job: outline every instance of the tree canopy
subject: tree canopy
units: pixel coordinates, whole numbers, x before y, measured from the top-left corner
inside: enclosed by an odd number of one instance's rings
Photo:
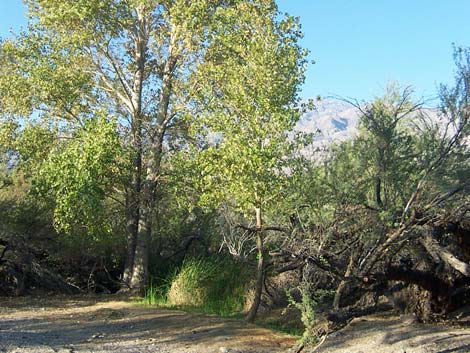
[[[390,83],[383,94],[371,101],[344,100],[358,112],[358,133],[344,141],[334,141],[320,153],[301,150],[311,144],[314,133],[302,135],[297,127],[310,103],[299,99],[307,65],[307,51],[302,48],[300,20],[279,12],[274,0],[28,0],[28,29],[0,42],[0,294],[21,294],[38,286],[69,293],[86,290],[146,292],[167,299],[181,288],[198,291],[185,283],[185,272],[200,287],[215,277],[221,283],[199,293],[222,293],[229,302],[231,287],[236,294],[229,308],[247,308],[247,320],[254,320],[258,307],[293,306],[299,309],[309,338],[319,313],[330,322],[345,322],[362,310],[365,302],[377,304],[382,295],[401,293],[407,298],[405,307],[423,321],[442,318],[453,309],[470,302],[469,188],[470,173],[469,126],[470,49],[455,48],[456,84],[439,88],[439,104],[431,108],[415,98],[412,88]],[[197,298],[212,301],[208,307],[222,309],[216,298]]]

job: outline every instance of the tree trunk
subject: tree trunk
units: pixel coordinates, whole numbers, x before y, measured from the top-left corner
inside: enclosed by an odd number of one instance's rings
[[[142,123],[140,118],[137,115],[133,120],[133,136],[132,145],[135,152],[135,155],[133,159],[131,175],[130,186],[126,196],[126,220],[127,242],[127,247],[126,260],[123,275],[123,283],[129,287],[132,276],[136,246],[140,213],[140,199],[142,176]]]
[[[447,265],[455,270],[464,276],[469,277],[470,275],[470,264],[467,263],[459,259],[453,254],[448,250],[440,245],[438,241],[432,237],[429,231],[425,234],[424,238],[420,239],[420,242],[424,247],[428,253],[432,256],[435,261],[439,259],[446,263]]]
[[[409,219],[403,224],[398,228],[389,233],[386,238],[385,241],[375,248],[368,258],[363,267],[358,277],[365,277],[373,268],[378,261],[383,258],[384,254],[390,246],[406,233],[416,222],[416,215],[413,213]]]
[[[146,178],[142,186],[141,194],[142,198],[134,259],[134,263],[131,281],[131,290],[139,294],[143,294],[147,283],[148,276],[149,248],[150,239],[152,232],[152,222],[154,214],[156,199],[157,180],[159,175],[162,156],[163,136],[163,129],[160,129],[156,137],[150,148],[149,158],[147,162]]]
[[[250,309],[246,318],[246,322],[253,322],[255,318],[260,305],[264,280],[264,271],[265,267],[264,263],[263,244],[264,239],[263,238],[262,221],[261,214],[261,210],[259,207],[255,209],[256,213],[257,242],[258,257],[257,270],[257,277],[256,281],[255,294],[252,305]]]
[[[381,195],[382,183],[381,178],[378,176],[377,175],[375,182],[375,192],[376,204],[378,208],[383,208],[383,203]]]
[[[146,54],[149,36],[146,18],[146,8],[142,5],[136,8],[137,19],[137,23],[134,34],[134,58],[136,69],[134,74],[131,94],[132,118],[131,129],[132,139],[131,144],[134,154],[132,162],[132,167],[130,184],[130,188],[126,196],[127,240],[127,253],[123,277],[123,282],[130,287],[133,280],[135,258],[136,258],[138,234],[139,230],[140,218],[142,171],[142,164],[143,148],[142,143],[143,121],[144,117],[142,113],[142,98],[143,86],[145,78]]]
[[[134,190],[130,190],[126,198],[126,221],[127,243],[126,256],[122,281],[129,288],[133,269],[138,227],[139,219],[139,208]]]
[[[162,155],[162,143],[163,135],[159,136],[158,141],[151,146],[149,158],[147,165],[146,178],[143,184],[141,193],[142,199],[138,227],[131,283],[131,289],[139,294],[143,294],[147,282],[149,253],[149,244],[152,227],[152,220],[154,212],[156,189]]]
[[[348,280],[346,278],[350,276],[352,272],[354,265],[354,257],[351,253],[348,265],[344,275],[345,279],[341,280],[341,281],[336,291],[333,303],[333,307],[334,311],[339,309],[342,295],[348,284]]]
[[[148,272],[149,248],[149,242],[151,230],[151,208],[147,205],[142,205],[138,228],[138,232],[135,247],[132,275],[130,282],[130,289],[138,294],[143,295],[144,293],[147,282]]]
[[[171,118],[168,113],[175,69],[177,64],[179,55],[177,51],[178,45],[176,34],[172,31],[168,51],[168,57],[165,64],[162,76],[161,90],[158,99],[158,109],[155,118],[156,124],[151,126],[152,133],[150,140],[151,144],[148,150],[148,159],[146,165],[146,176],[142,186],[141,195],[141,203],[133,268],[131,282],[131,290],[143,294],[147,282],[148,272],[149,250],[149,244],[152,231],[152,221],[154,214],[156,199],[157,179],[160,174],[160,170],[163,151],[163,141],[166,129]]]

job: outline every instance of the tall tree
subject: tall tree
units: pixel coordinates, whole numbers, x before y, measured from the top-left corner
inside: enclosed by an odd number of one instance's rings
[[[304,77],[305,51],[300,48],[298,41],[300,37],[299,24],[294,18],[287,16],[278,21],[279,15],[274,1],[264,1],[257,3],[241,3],[225,11],[223,15],[223,25],[215,28],[203,62],[199,65],[195,81],[195,97],[206,109],[199,113],[199,118],[192,127],[194,135],[205,142],[203,150],[196,154],[195,161],[200,171],[199,187],[204,191],[201,203],[219,206],[223,203],[229,204],[255,220],[257,259],[257,277],[254,301],[247,317],[247,321],[253,321],[260,303],[265,273],[265,232],[271,228],[265,224],[263,213],[273,207],[282,195],[288,176],[288,157],[291,153],[293,144],[288,135],[299,119],[300,113],[297,107],[298,91]]]
[[[233,64],[245,73],[241,75],[231,68],[227,70],[228,76],[240,84],[230,86],[231,103],[239,103],[251,97],[243,92],[255,92],[260,98],[265,90],[270,98],[247,101],[243,104],[254,112],[256,104],[262,104],[264,110],[275,102],[280,107],[286,104],[294,93],[297,76],[287,76],[297,69],[295,60],[285,68],[275,62],[273,55],[277,52],[277,58],[295,56],[294,29],[292,20],[277,23],[274,2],[247,0],[226,1],[220,0],[170,0],[166,1],[146,0],[27,0],[30,21],[28,31],[2,43],[0,61],[2,92],[0,96],[0,104],[4,115],[54,121],[67,137],[81,136],[76,131],[88,128],[87,121],[103,115],[117,121],[116,129],[127,160],[121,176],[125,181],[115,185],[114,190],[119,189],[114,197],[124,203],[127,222],[128,251],[123,280],[132,289],[140,291],[144,288],[148,266],[148,244],[152,231],[152,220],[158,203],[156,199],[166,142],[171,143],[170,129],[198,104],[200,111],[212,107],[212,103],[190,99],[198,81],[208,93],[212,82],[192,78],[202,69],[208,75],[213,64],[214,75]],[[263,78],[256,70],[260,63],[266,66]],[[223,80],[220,76],[213,76],[220,89]],[[253,55],[243,58],[238,54],[251,51]],[[258,33],[269,34],[265,43]],[[281,92],[279,81],[287,84]],[[256,40],[251,41],[251,34],[256,34]],[[252,21],[250,11],[257,15]],[[241,77],[252,80],[243,83]],[[266,83],[276,83],[272,87]]]
[[[389,83],[383,97],[377,98],[370,104],[361,104],[357,101],[349,102],[360,111],[360,136],[355,142],[356,148],[362,156],[362,162],[373,182],[373,200],[377,208],[384,211],[391,207],[402,192],[399,191],[404,185],[403,175],[411,172],[402,169],[409,167],[409,160],[413,158],[413,153],[411,146],[410,134],[406,132],[406,124],[411,125],[410,121],[418,116],[422,103],[413,103],[411,96],[413,92],[410,87],[400,88],[397,83]],[[405,200],[398,200],[399,204]]]
[[[303,258],[335,280],[337,290],[334,302],[335,310],[346,300],[349,306],[361,297],[361,291],[384,290],[388,285],[385,280],[397,279],[407,284],[414,284],[426,291],[436,300],[433,305],[438,309],[453,302],[454,285],[459,286],[457,278],[462,275],[468,277],[468,268],[463,260],[466,247],[462,243],[453,249],[440,244],[439,228],[450,219],[462,219],[463,212],[467,212],[469,183],[468,110],[469,54],[464,50],[457,53],[457,84],[453,87],[442,87],[442,109],[434,109],[432,116],[426,116],[420,108],[409,99],[410,89],[388,91],[385,96],[367,105],[359,106],[363,113],[359,135],[354,140],[344,142],[332,149],[331,155],[320,164],[314,165],[299,177],[300,191],[296,196],[302,206],[302,229],[308,236],[306,241],[293,250],[297,258]],[[442,262],[451,271],[436,275],[431,273],[432,265]],[[457,235],[446,234],[458,243]],[[426,312],[416,313],[426,318]],[[438,285],[440,278],[447,278]]]

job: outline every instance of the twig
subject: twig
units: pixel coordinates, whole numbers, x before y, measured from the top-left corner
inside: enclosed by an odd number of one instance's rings
[[[319,344],[316,345],[312,351],[311,349],[311,353],[313,353],[319,349],[320,347],[325,341],[328,336],[328,334],[325,334],[319,343]]]

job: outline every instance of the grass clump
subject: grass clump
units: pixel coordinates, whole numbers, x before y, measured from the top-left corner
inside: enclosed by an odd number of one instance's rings
[[[147,288],[145,292],[145,295],[141,302],[143,304],[148,305],[167,306],[168,303],[167,298],[168,286],[164,285],[158,286],[156,286],[151,282],[149,286]]]
[[[242,311],[245,304],[245,294],[252,277],[248,270],[241,264],[229,258],[221,257],[213,258],[194,258],[185,260],[179,269],[164,286],[156,287],[150,286],[144,299],[144,303],[188,309],[225,316],[231,316]]]

